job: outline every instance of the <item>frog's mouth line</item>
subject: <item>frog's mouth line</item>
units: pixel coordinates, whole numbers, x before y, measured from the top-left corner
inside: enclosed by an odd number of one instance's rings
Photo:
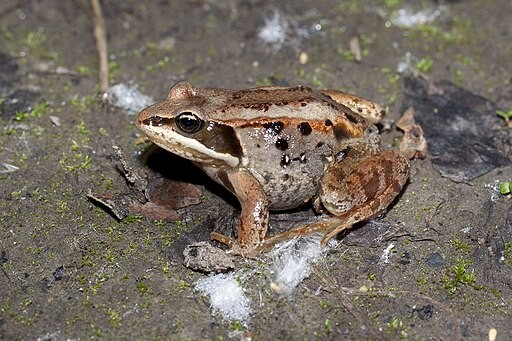
[[[164,130],[154,126],[146,126],[141,127],[143,131],[150,139],[153,142],[162,148],[166,150],[190,160],[206,164],[218,164],[219,161],[231,167],[235,167],[239,165],[240,159],[230,154],[217,152],[211,149],[194,139],[185,137],[169,128]]]

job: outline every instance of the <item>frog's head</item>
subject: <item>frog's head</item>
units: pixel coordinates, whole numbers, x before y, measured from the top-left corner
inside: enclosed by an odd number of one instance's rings
[[[208,120],[208,112],[211,105],[208,101],[208,97],[201,93],[204,89],[195,88],[189,83],[181,82],[172,87],[167,98],[141,111],[136,118],[136,126],[145,133],[152,142],[171,152],[196,162],[212,165],[235,167],[240,163],[241,148],[234,129],[230,126],[218,121]]]

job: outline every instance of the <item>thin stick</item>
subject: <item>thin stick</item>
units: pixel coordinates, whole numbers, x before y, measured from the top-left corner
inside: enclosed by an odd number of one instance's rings
[[[98,53],[99,63],[99,89],[102,94],[108,91],[108,74],[109,73],[108,66],[107,44],[105,25],[99,0],[91,0],[92,7],[94,16],[94,34]]]

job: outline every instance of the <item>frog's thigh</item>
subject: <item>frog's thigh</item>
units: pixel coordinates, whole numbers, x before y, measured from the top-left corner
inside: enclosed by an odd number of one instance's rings
[[[377,154],[368,156],[359,160],[351,158],[350,154],[343,160],[329,167],[324,175],[320,190],[320,199],[324,207],[333,215],[341,215],[351,210],[357,210],[362,217],[353,217],[358,221],[366,219],[379,214],[387,207],[401,190],[408,177],[409,165],[407,159],[397,152],[393,151],[383,151]]]

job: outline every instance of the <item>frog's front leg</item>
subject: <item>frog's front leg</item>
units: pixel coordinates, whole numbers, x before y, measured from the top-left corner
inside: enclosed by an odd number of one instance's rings
[[[269,202],[260,184],[255,177],[248,172],[243,170],[225,173],[219,180],[229,189],[235,194],[241,205],[241,213],[238,230],[238,237],[235,242],[228,237],[212,231],[211,238],[226,244],[230,245],[230,253],[246,255],[252,255],[257,248],[264,239],[267,233],[269,220]]]

